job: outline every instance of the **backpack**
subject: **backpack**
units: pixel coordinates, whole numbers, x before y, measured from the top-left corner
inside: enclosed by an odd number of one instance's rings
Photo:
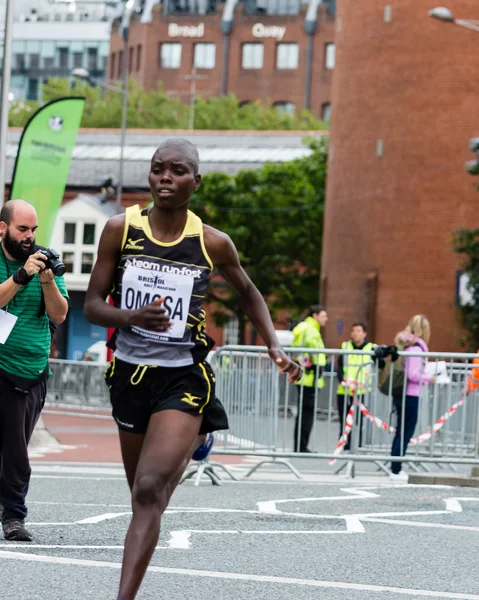
[[[392,362],[392,367],[387,363],[384,368],[379,369],[378,378],[378,387],[380,392],[388,396],[391,392],[392,397],[402,396],[405,383],[406,383],[406,375],[404,369],[404,356],[399,356],[396,361]],[[399,346],[396,348],[400,351],[404,350],[404,346]],[[418,346],[418,344],[414,344],[409,347]]]

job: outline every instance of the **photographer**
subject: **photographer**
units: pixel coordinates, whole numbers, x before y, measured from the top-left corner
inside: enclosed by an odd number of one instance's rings
[[[25,503],[31,473],[28,454],[28,444],[38,419],[46,397],[46,381],[49,373],[48,362],[51,341],[50,320],[57,325],[64,321],[68,312],[67,292],[63,278],[53,273],[64,272],[64,266],[50,249],[38,250],[34,242],[38,221],[35,209],[24,200],[10,200],[0,210],[0,308],[0,339],[3,343],[0,352],[0,503],[3,507],[2,523],[5,540],[31,541],[32,537],[25,527],[26,508]]]

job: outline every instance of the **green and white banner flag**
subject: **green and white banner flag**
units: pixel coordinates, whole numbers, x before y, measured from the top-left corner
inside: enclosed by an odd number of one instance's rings
[[[36,238],[38,244],[49,246],[58,211],[63,199],[73,152],[86,100],[81,97],[69,97],[55,100],[40,108],[30,119],[25,127],[20,140],[11,185],[9,199],[22,199],[33,205],[38,213],[39,225]]]

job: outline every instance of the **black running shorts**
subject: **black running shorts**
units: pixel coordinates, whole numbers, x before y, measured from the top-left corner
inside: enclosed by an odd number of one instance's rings
[[[178,368],[152,367],[128,363],[114,357],[105,372],[105,379],[110,388],[111,405],[113,409],[112,414],[119,428],[134,433],[146,433],[151,415],[160,411],[173,409],[196,416],[203,416],[200,434],[205,434],[214,431],[228,429],[228,420],[224,408],[215,395],[215,377],[210,365],[206,362]]]

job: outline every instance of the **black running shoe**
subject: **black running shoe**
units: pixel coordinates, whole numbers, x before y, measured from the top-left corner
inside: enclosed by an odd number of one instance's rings
[[[9,541],[18,541],[31,542],[33,538],[32,534],[25,528],[24,520],[15,520],[17,519],[7,521],[2,524],[3,528],[4,538]]]

